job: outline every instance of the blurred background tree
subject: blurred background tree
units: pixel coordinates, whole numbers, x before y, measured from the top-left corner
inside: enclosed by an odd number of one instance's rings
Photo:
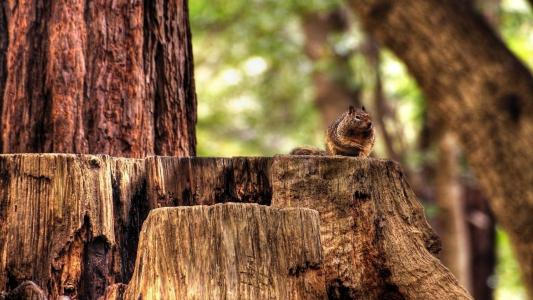
[[[494,220],[476,180],[466,165],[463,153],[456,149],[453,134],[440,131],[439,119],[428,105],[420,89],[403,64],[390,52],[380,47],[361,27],[358,18],[338,0],[284,1],[265,0],[247,1],[238,0],[226,1],[191,0],[189,4],[195,62],[195,72],[198,100],[197,151],[201,156],[271,155],[288,152],[297,145],[322,146],[324,127],[334,115],[352,103],[366,105],[373,113],[379,133],[374,153],[376,157],[390,158],[401,162],[415,190],[426,206],[426,211],[445,242],[442,259],[478,299],[525,299],[526,295],[506,234],[499,229],[494,233]],[[514,53],[531,68],[533,64],[533,13],[525,0],[479,1],[477,7]],[[497,268],[493,269],[495,239],[497,247]],[[446,200],[439,200],[442,194],[447,195]],[[435,172],[444,168],[448,172]]]

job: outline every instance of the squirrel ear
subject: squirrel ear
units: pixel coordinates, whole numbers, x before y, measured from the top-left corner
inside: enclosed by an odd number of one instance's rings
[[[349,113],[352,114],[356,111],[355,110],[354,106],[350,105],[349,108]]]
[[[366,110],[364,106],[363,105],[361,109],[362,109],[363,112],[364,110],[366,113]]]

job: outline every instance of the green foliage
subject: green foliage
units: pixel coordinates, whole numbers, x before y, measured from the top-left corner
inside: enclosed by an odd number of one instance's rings
[[[215,156],[248,155],[269,155],[286,152],[300,144],[322,146],[323,132],[318,113],[313,104],[313,88],[310,76],[313,70],[326,68],[330,71],[342,66],[313,65],[303,53],[303,35],[300,28],[300,15],[311,11],[335,9],[340,5],[340,1],[232,1],[228,2],[195,0],[190,2],[190,13],[194,47],[199,119],[197,129],[199,155]],[[413,110],[413,114],[403,114],[409,120],[404,124],[416,124],[410,121],[420,121],[422,97],[411,79],[407,76],[403,67],[389,54],[384,69],[389,69],[389,65],[400,66],[400,72],[385,72],[387,91],[392,90],[394,105],[403,110]],[[349,67],[355,70],[355,79],[337,78],[350,84],[371,90],[373,74],[361,54],[352,56]],[[333,36],[334,49],[342,54],[352,51],[362,43],[364,34],[356,28],[346,33]],[[368,92],[363,94],[363,102],[370,103],[372,95]],[[349,73],[339,68],[339,76]],[[414,126],[405,126],[413,134]]]
[[[309,77],[312,67],[303,54],[302,37],[299,26],[299,16],[294,10],[303,7],[302,3],[295,1],[202,1],[190,2],[191,23],[194,46],[199,118],[198,125],[198,151],[200,155],[221,156],[244,155],[269,155],[286,152],[293,147],[300,144],[320,145],[322,137],[318,115],[312,105],[312,89]],[[325,9],[335,1],[312,1],[306,5],[313,4],[318,9]]]
[[[531,9],[528,5],[525,0],[505,0],[502,4],[501,24],[500,29],[503,38],[509,48],[525,63],[531,68],[533,67],[533,13]]]
[[[506,233],[502,230],[498,228],[497,231],[497,261],[496,274],[493,281],[489,284],[496,286],[495,293],[495,299],[510,300],[524,300],[527,298],[525,289],[520,280],[520,272],[518,264],[513,254],[511,247],[511,243]]]

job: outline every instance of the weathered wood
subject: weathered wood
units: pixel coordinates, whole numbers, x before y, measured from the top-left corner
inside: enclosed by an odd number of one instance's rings
[[[41,288],[31,281],[25,281],[17,287],[8,293],[0,292],[0,300],[47,300],[46,294]]]
[[[127,285],[120,283],[116,284],[114,284],[108,287],[105,292],[103,296],[98,299],[100,300],[119,300],[123,299],[125,291],[127,287]]]
[[[422,206],[417,202],[415,196],[406,182],[398,165],[390,161],[341,157],[303,157],[277,157],[272,164],[272,205],[276,207],[309,207],[319,211],[321,219],[321,235],[325,258],[326,281],[329,299],[471,299],[467,292],[461,287],[451,273],[433,256],[440,248],[439,241],[425,219]]]
[[[210,204],[222,202],[246,202],[271,203],[276,207],[305,206],[317,209],[321,214],[321,233],[324,250],[324,271],[330,299],[345,297],[369,299],[387,298],[396,299],[422,299],[430,296],[437,299],[468,297],[449,272],[431,255],[438,249],[438,242],[425,220],[423,212],[396,165],[386,161],[336,157],[307,157],[285,156],[270,158],[195,158],[153,157],[142,160],[86,155],[48,154],[0,155],[0,291],[10,292],[27,279],[33,281],[53,300],[61,295],[75,296],[79,299],[96,299],[104,294],[105,288],[116,283],[126,283],[131,279],[141,225],[152,208],[160,206]],[[120,298],[121,286],[117,284],[105,292],[108,299]],[[201,247],[193,251],[209,261],[217,251],[205,252]],[[174,276],[170,268],[163,277]],[[260,226],[243,222],[242,227]]]
[[[270,166],[272,159],[263,157],[208,158],[151,157],[146,159],[147,181],[148,196],[152,208],[164,206],[193,205],[207,205],[226,202],[242,202],[249,203],[270,204],[271,197],[270,176]]]
[[[320,270],[322,262],[318,213],[313,210],[300,208],[292,209],[281,209],[253,204],[236,204],[232,203],[209,206],[199,206],[157,209],[152,211],[143,225],[134,275],[126,290],[124,299],[326,299],[324,278]]]
[[[42,154],[0,155],[0,291],[13,289],[25,280],[32,280],[53,299],[61,295],[77,296],[81,299],[95,299],[103,293],[107,285],[116,281],[128,280],[131,275],[139,228],[146,215],[140,200],[143,196],[144,165],[142,160],[112,158],[107,156]]]

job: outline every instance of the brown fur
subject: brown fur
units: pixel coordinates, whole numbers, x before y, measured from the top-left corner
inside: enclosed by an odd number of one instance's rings
[[[326,151],[310,147],[304,147],[296,148],[289,154],[294,155],[337,155],[363,157],[367,157],[371,153],[375,139],[375,135],[371,117],[365,110],[363,106],[360,110],[350,106],[349,110],[338,117],[329,127],[326,133]]]
[[[288,154],[293,155],[317,155],[322,156],[327,155],[327,152],[321,149],[314,147],[298,147],[294,149]]]

